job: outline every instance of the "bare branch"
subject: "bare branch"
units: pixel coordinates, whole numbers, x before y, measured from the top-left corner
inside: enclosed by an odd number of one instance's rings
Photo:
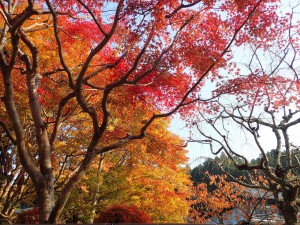
[[[72,73],[69,68],[65,62],[63,54],[63,51],[61,41],[58,33],[57,14],[53,8],[49,0],[46,0],[47,5],[50,10],[51,14],[53,18],[53,25],[54,33],[58,47],[58,51],[61,65],[62,65],[68,76],[69,84],[70,88],[74,89],[74,84],[72,76]]]

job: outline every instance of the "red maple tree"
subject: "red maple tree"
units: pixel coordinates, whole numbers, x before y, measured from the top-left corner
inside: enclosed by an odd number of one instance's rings
[[[128,143],[146,136],[148,127],[156,120],[169,116],[181,110],[186,109],[182,116],[191,117],[192,103],[200,101],[199,92],[206,76],[213,80],[218,79],[218,68],[226,68],[228,59],[232,58],[231,46],[260,41],[262,45],[266,42],[258,37],[264,34],[271,38],[279,34],[281,29],[272,29],[278,25],[275,0],[247,0],[247,7],[240,1],[197,0],[193,1],[163,0],[155,1],[125,0],[90,0],[86,1],[78,0],[62,1],[54,0],[38,1],[28,0],[16,1],[0,1],[1,12],[0,63],[1,75],[0,92],[1,97],[0,112],[3,123],[13,135],[9,135],[17,147],[17,153],[21,163],[33,182],[37,194],[39,210],[40,222],[55,223],[61,214],[72,190],[85,174],[97,155],[122,147]],[[59,177],[53,173],[54,166],[62,170],[76,156],[78,162],[61,183],[58,196],[54,189]],[[133,115],[137,112],[144,112],[145,117],[124,122],[124,115]],[[58,144],[59,140],[73,148],[67,149]],[[119,127],[112,132],[111,126]],[[64,160],[57,162],[60,155]]]

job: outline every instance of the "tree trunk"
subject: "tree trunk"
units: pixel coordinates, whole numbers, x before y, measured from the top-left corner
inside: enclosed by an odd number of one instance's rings
[[[93,197],[92,205],[91,218],[89,219],[89,223],[94,223],[94,221],[96,214],[96,207],[98,203],[98,200],[100,189],[101,184],[100,179],[102,171],[102,169],[104,158],[105,156],[102,154],[100,154],[100,157],[98,166],[97,175],[97,180],[96,178],[97,183],[96,190]]]
[[[48,223],[49,221],[49,216],[54,206],[54,196],[53,179],[45,179],[45,181],[41,183],[39,188],[37,188],[38,203],[39,209],[39,222],[42,223]]]
[[[298,220],[297,216],[299,209],[297,205],[297,202],[298,188],[293,188],[288,189],[284,189],[282,194],[283,196],[283,201],[279,204],[279,208],[281,211],[284,217],[285,223],[287,225],[300,225],[300,221],[299,223]]]

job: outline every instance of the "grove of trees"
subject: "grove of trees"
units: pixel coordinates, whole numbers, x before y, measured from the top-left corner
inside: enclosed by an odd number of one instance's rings
[[[182,140],[168,131],[169,117],[177,112],[190,125],[198,124],[197,118],[213,127],[217,134],[221,134],[214,125],[219,120],[232,119],[252,135],[259,147],[258,134],[260,125],[270,127],[277,137],[283,131],[286,159],[284,173],[279,176],[268,165],[266,154],[260,147],[263,161],[251,166],[245,157],[235,152],[237,157],[242,159],[242,164],[234,163],[242,169],[260,169],[266,174],[269,183],[262,188],[271,188],[274,193],[282,190],[287,197],[282,206],[287,224],[295,223],[296,201],[299,185],[298,178],[291,172],[296,168],[293,163],[294,155],[286,134],[288,128],[299,122],[292,120],[297,110],[286,110],[291,105],[297,107],[298,75],[297,63],[299,26],[295,24],[292,4],[288,14],[281,15],[277,12],[281,2],[277,0],[88,0],[0,0],[0,68],[1,72],[0,91],[0,163],[0,187],[1,219],[9,221],[14,210],[21,202],[38,207],[39,223],[53,223],[64,222],[72,217],[74,222],[84,215],[84,221],[92,222],[99,211],[115,202],[138,206],[149,214],[153,221],[182,222],[188,212],[190,184],[185,166],[187,160]],[[254,50],[247,64],[247,74],[234,62],[236,49],[244,47]],[[217,142],[221,145],[226,154],[234,161],[234,151],[230,149],[225,134],[221,142],[198,126],[207,143]],[[208,82],[216,86],[216,91],[207,99],[202,96],[203,85]],[[262,105],[272,120],[265,121],[254,113],[254,109]],[[227,94],[237,99],[232,101],[232,111],[221,98]],[[276,167],[282,166],[279,159],[281,142],[278,137]],[[284,112],[283,120],[278,123],[274,120],[277,112]],[[270,53],[271,63],[259,58],[266,52]],[[285,76],[281,71],[288,71],[291,76]],[[241,114],[244,106],[248,115]],[[243,102],[242,105],[235,106],[235,102]]]

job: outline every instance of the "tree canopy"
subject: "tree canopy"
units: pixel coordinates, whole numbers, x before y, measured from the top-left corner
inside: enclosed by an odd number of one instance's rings
[[[213,155],[223,152],[237,169],[248,172],[254,172],[259,171],[260,175],[255,175],[253,180],[249,183],[237,181],[248,187],[259,188],[272,192],[275,197],[277,205],[283,214],[287,224],[293,224],[297,222],[299,187],[300,187],[299,172],[299,141],[293,137],[299,128],[299,67],[298,63],[299,59],[299,21],[294,18],[299,6],[291,4],[287,16],[282,14],[282,20],[286,21],[287,25],[278,36],[272,38],[264,37],[266,45],[261,45],[258,41],[242,47],[247,54],[238,62],[232,62],[235,66],[229,73],[218,81],[210,102],[206,101],[208,111],[200,111],[194,124],[201,136],[200,140],[194,140],[209,146]],[[249,160],[248,152],[256,153],[257,160]],[[283,199],[279,199],[279,193],[283,194]]]
[[[102,155],[115,150],[126,150],[128,146],[152,135],[150,129],[165,118],[177,112],[189,122],[198,113],[194,109],[208,110],[200,93],[205,80],[220,81],[227,78],[220,75],[220,69],[232,69],[231,61],[234,57],[233,48],[248,44],[254,44],[264,48],[289,28],[289,20],[279,17],[276,11],[280,2],[275,0],[224,0],[220,1],[210,0],[181,1],[177,0],[127,0],[72,0],[68,1],[48,0],[9,0],[0,2],[1,12],[0,63],[1,75],[0,90],[1,100],[0,104],[1,128],[14,147],[4,150],[18,157],[18,161],[28,175],[36,192],[39,211],[39,222],[44,223],[56,223],[62,214],[73,190],[79,185],[95,162]],[[219,91],[229,91],[238,84],[246,84],[235,79],[232,86],[221,85]],[[158,133],[153,141],[161,141]]]

